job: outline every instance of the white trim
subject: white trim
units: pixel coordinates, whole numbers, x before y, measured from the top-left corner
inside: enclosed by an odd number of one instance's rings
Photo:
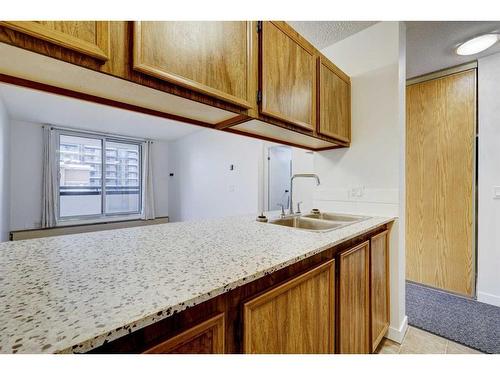
[[[477,295],[477,300],[480,302],[500,307],[500,296],[482,292],[478,292]]]
[[[400,344],[402,343],[408,328],[408,319],[406,315],[405,316],[401,325],[399,328],[397,328],[390,326],[385,336],[387,338]]]

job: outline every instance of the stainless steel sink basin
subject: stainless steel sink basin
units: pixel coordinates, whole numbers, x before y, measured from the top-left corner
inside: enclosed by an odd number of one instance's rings
[[[316,213],[306,214],[302,216],[305,218],[312,218],[322,220],[332,221],[342,223],[352,223],[361,221],[367,219],[367,217],[355,215],[342,214],[330,213],[327,212],[323,213]]]
[[[283,226],[316,231],[323,231],[335,229],[343,225],[341,224],[327,221],[323,220],[314,219],[298,216],[289,217],[273,220],[269,223]]]
[[[368,217],[355,215],[328,213],[313,213],[300,216],[291,216],[269,221],[272,224],[307,230],[317,232],[323,232],[341,228],[346,226],[352,224],[368,219]]]

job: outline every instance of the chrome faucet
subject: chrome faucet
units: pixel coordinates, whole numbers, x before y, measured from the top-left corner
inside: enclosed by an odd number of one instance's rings
[[[300,178],[298,177],[305,178],[315,178],[316,180],[316,185],[319,186],[320,184],[320,180],[317,174],[311,174],[307,173],[309,174],[295,174],[291,177],[290,188],[290,203],[289,214],[292,215],[294,214],[293,205],[293,182],[295,178]],[[300,207],[298,210],[299,214],[300,212]]]
[[[276,205],[279,206],[281,208],[281,212],[280,217],[283,218],[286,216],[285,213],[285,206],[283,204],[279,203]]]

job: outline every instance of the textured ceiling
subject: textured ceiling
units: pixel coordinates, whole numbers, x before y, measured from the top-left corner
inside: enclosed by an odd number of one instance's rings
[[[425,22],[406,22],[407,27],[406,46],[406,61],[407,79],[446,68],[476,60],[481,57],[489,55],[500,51],[500,42],[484,52],[475,55],[467,56],[460,56],[455,53],[455,48],[460,44],[473,37],[483,33],[494,32],[492,31],[500,32],[500,21],[479,22],[473,21],[447,21]]]
[[[378,22],[376,21],[286,21],[288,23],[318,49],[322,49],[348,37]]]

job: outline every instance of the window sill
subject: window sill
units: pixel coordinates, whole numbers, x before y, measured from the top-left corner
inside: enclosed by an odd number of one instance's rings
[[[80,225],[93,224],[100,224],[113,222],[126,221],[139,220],[143,219],[143,216],[139,214],[129,215],[111,216],[99,218],[85,219],[73,219],[59,220],[56,225],[56,227],[60,227]]]

